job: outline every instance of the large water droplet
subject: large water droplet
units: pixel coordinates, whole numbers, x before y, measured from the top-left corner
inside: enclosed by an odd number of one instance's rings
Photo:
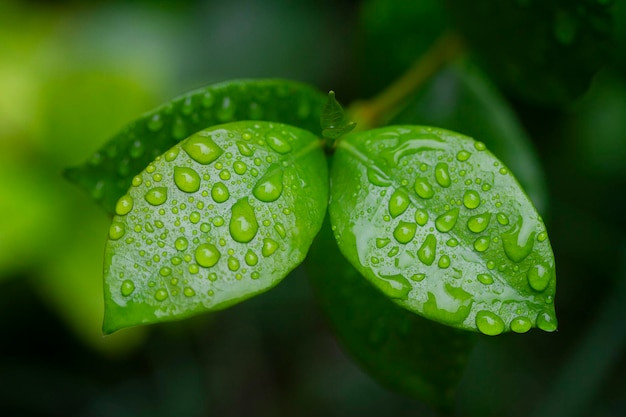
[[[490,242],[489,238],[484,236],[482,236],[475,240],[474,245],[474,249],[479,252],[484,252],[488,249]]]
[[[547,288],[552,278],[552,269],[547,265],[543,263],[539,263],[530,267],[527,273],[527,277],[530,287],[537,291],[542,292]]]
[[[287,153],[291,150],[291,146],[287,140],[278,134],[274,133],[269,133],[271,134],[266,135],[266,141],[270,148],[279,153],[283,154]]]
[[[436,253],[436,246],[437,242],[435,237],[433,234],[429,234],[426,238],[417,252],[418,257],[421,262],[428,266],[430,266],[434,261]]]
[[[464,195],[463,200],[463,204],[469,209],[473,209],[477,208],[480,204],[481,198],[480,200],[480,196],[477,191],[471,190],[467,190]]]
[[[428,180],[424,178],[418,177],[415,182],[414,187],[415,191],[418,195],[420,197],[424,199],[431,199],[434,195],[434,190]]]
[[[158,206],[164,203],[167,199],[167,187],[157,187],[153,188],[146,192],[145,196],[145,200],[150,204],[154,206]]]
[[[428,222],[429,217],[427,211],[423,209],[417,209],[415,213],[415,219],[418,225],[423,226]]]
[[[219,251],[215,245],[208,243],[199,245],[196,249],[195,254],[195,259],[199,266],[208,268],[214,266],[219,260],[221,255]]]
[[[456,224],[459,214],[459,208],[454,208],[437,217],[435,221],[435,225],[438,231],[444,233],[448,232],[453,229]]]
[[[389,205],[388,206],[391,216],[395,218],[405,212],[408,207],[410,203],[409,197],[407,192],[404,189],[400,188],[393,193],[389,201]]]
[[[503,332],[505,327],[504,323],[500,317],[489,311],[483,310],[476,313],[476,324],[480,332],[486,335],[491,336],[499,335]]]
[[[177,186],[180,190],[184,192],[191,193],[198,191],[200,184],[200,175],[194,170],[192,168],[175,166],[174,171],[174,181]]]
[[[376,247],[380,249],[381,248],[383,248],[388,245],[391,241],[389,238],[377,238],[376,241]]]
[[[507,257],[514,262],[520,262],[524,259],[531,253],[533,248],[535,231],[532,222],[521,219],[514,227],[508,231],[502,234],[503,249]]]
[[[254,210],[250,204],[247,197],[244,197],[236,202],[231,209],[231,217],[229,227],[230,234],[235,241],[242,243],[246,243],[252,240],[255,236],[258,230],[258,224]]]
[[[481,214],[476,215],[469,218],[467,224],[469,230],[475,233],[480,233],[484,231],[488,227],[491,217],[491,213],[486,212]]]
[[[222,203],[228,200],[230,196],[229,191],[225,184],[220,182],[214,184],[211,190],[211,196],[213,200],[217,203]]]
[[[109,238],[112,240],[117,240],[124,236],[125,232],[125,225],[122,223],[117,222],[113,222],[110,227],[109,232]]]
[[[511,321],[510,326],[512,331],[518,333],[525,333],[531,329],[532,325],[532,324],[531,320],[526,317],[521,316],[515,318]]]
[[[394,237],[399,243],[406,244],[412,240],[415,235],[417,227],[416,223],[411,223],[400,221],[398,225],[395,229],[393,233]]]
[[[450,173],[449,175],[448,165],[445,163],[438,163],[435,168],[435,177],[438,184],[442,187],[449,187],[451,184]]]
[[[265,257],[269,257],[271,255],[277,250],[279,246],[277,242],[270,238],[265,238],[263,241],[262,251],[262,255]]]
[[[183,142],[182,146],[189,156],[197,162],[205,165],[214,161],[222,155],[223,151],[211,138],[200,133],[196,133]]]
[[[129,280],[124,280],[121,286],[121,294],[126,297],[130,295],[134,292],[135,288],[133,281]]]
[[[558,326],[557,320],[554,316],[547,312],[543,312],[538,315],[536,321],[537,327],[547,332],[552,332],[556,330]]]
[[[134,203],[133,199],[130,195],[126,194],[126,195],[122,196],[118,201],[115,208],[116,214],[122,216],[127,214],[132,210]]]
[[[283,170],[276,165],[272,165],[260,180],[255,185],[253,189],[253,195],[262,202],[273,202],[279,198],[283,190]]]

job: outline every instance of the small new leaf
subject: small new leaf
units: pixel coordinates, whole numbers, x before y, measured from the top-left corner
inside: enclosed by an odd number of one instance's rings
[[[179,319],[203,312],[222,309],[272,288],[303,260],[324,219],[328,192],[327,167],[318,137],[308,131],[277,123],[244,121],[215,126],[196,133],[158,157],[133,179],[129,191],[117,201],[105,253],[105,334],[129,326]]]
[[[345,122],[345,113],[340,103],[336,100],[334,91],[330,91],[326,103],[323,108],[321,113],[320,122],[322,129],[322,136],[333,141],[350,132],[357,124],[353,122]]]

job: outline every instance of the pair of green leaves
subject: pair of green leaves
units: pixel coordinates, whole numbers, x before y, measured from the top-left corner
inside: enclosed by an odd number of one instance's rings
[[[321,142],[313,132],[312,119],[321,120],[327,136],[335,139],[333,130],[349,130],[339,106],[331,103],[321,116],[323,95],[304,85],[276,80],[235,82],[193,93],[138,120],[113,140],[93,163],[71,171],[71,176],[101,191],[105,202],[116,199],[105,259],[105,333],[132,325],[178,319],[206,311],[222,309],[273,287],[304,259],[324,219],[330,192],[330,218],[340,250],[358,271],[385,296],[404,309],[449,326],[495,335],[507,331],[524,332],[535,326],[551,332],[557,327],[552,303],[555,289],[554,260],[542,221],[510,172],[478,141],[449,131],[415,126],[394,126],[347,135],[338,142],[329,179]],[[180,126],[212,125],[213,117],[225,123],[198,131],[180,142]],[[132,168],[154,153],[158,155],[139,173]],[[212,112],[207,110],[203,98],[220,96]],[[275,115],[268,121],[248,120],[263,115]],[[144,151],[133,160],[132,150],[141,147]],[[131,156],[118,154],[110,149],[125,149]],[[158,119],[162,125],[150,127]]]

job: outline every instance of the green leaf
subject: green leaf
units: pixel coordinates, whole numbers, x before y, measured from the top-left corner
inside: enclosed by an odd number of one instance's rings
[[[313,244],[306,262],[320,304],[341,344],[368,373],[383,385],[441,409],[450,409],[455,389],[464,369],[474,342],[473,335],[425,319],[396,305],[367,282],[340,253],[327,221]]]
[[[334,91],[330,91],[326,103],[323,108],[320,118],[320,122],[322,129],[322,136],[325,138],[335,140],[354,129],[357,123],[351,122],[347,122],[345,119],[345,113],[340,103],[336,100]]]
[[[322,223],[327,205],[328,189],[327,169],[320,141],[311,132],[278,123],[244,121],[215,126],[194,134],[159,157],[133,179],[133,186],[118,201],[105,252],[105,333],[133,325],[180,319],[202,312],[222,309],[272,288],[303,260]]]
[[[608,59],[610,42],[612,37],[612,21],[607,2],[583,0],[481,0],[469,2],[464,0],[446,0],[447,7],[457,24],[457,28],[467,40],[491,74],[512,92],[527,99],[550,104],[559,104],[570,101],[583,93],[588,87],[592,77]]]
[[[240,120],[262,120],[286,123],[320,134],[320,111],[326,99],[324,95],[308,85],[286,80],[270,79],[266,80],[245,80],[224,82],[193,91],[167,103],[132,122],[98,151],[84,164],[66,171],[66,177],[91,193],[92,197],[113,214],[117,199],[131,186],[132,178],[157,156],[194,132],[218,124]]]
[[[340,248],[349,261],[375,286],[401,306],[443,324],[493,335],[509,330],[524,332],[535,326],[550,332],[557,328],[553,302],[555,293],[554,259],[543,223],[532,204],[508,169],[486,149],[483,143],[453,132],[434,128],[414,126],[391,126],[366,132],[348,135],[339,143],[332,168],[330,214]]]

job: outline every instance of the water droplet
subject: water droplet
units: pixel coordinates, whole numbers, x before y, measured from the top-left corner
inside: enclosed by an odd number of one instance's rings
[[[217,227],[219,227],[223,225],[224,224],[224,220],[223,217],[219,216],[216,216],[213,220],[213,224]]]
[[[384,187],[391,185],[391,180],[384,175],[384,173],[374,169],[367,169],[367,175],[368,181],[372,184],[377,186]]]
[[[417,209],[415,213],[415,219],[418,225],[423,226],[428,222],[428,218],[429,218],[427,211],[423,209]]]
[[[171,275],[172,271],[171,268],[167,267],[161,267],[159,271],[159,275],[163,276],[164,277]]]
[[[424,312],[430,317],[436,318],[440,322],[450,324],[459,323],[465,320],[470,313],[473,300],[472,295],[468,293],[461,288],[453,286],[449,284],[444,284],[445,291],[438,293],[437,297],[431,292],[426,293],[428,298],[424,305]]]
[[[182,143],[182,147],[190,157],[198,163],[206,165],[214,161],[222,155],[223,151],[210,137],[204,136],[201,132],[193,135],[187,139]]]
[[[376,280],[372,282],[375,285],[386,295],[391,298],[398,299],[406,299],[412,287],[408,280],[404,276],[400,274],[388,276],[378,276]]]
[[[234,240],[240,243],[246,243],[252,240],[255,236],[258,230],[258,223],[253,209],[246,196],[236,202],[231,209],[231,218],[229,226],[229,230],[231,235]]]
[[[213,200],[217,203],[222,203],[228,200],[230,196],[229,191],[225,184],[220,182],[214,184],[211,190],[211,196]]]
[[[219,177],[223,180],[229,180],[231,177],[231,175],[229,171],[225,169],[219,173]]]
[[[547,332],[552,332],[556,330],[558,325],[556,318],[547,312],[543,312],[537,315],[536,323],[538,328]]]
[[[477,141],[474,144],[475,148],[479,151],[482,151],[486,149],[486,145],[483,142]]]
[[[477,277],[478,281],[482,283],[482,284],[489,285],[493,283],[494,281],[492,276],[488,274],[478,274]]]
[[[245,173],[247,169],[247,165],[244,163],[240,161],[236,161],[233,165],[233,168],[235,172],[239,175],[243,175]]]
[[[283,154],[287,153],[291,150],[291,146],[287,140],[275,133],[271,133],[266,136],[266,141],[270,148],[279,153]]]
[[[464,195],[463,200],[463,204],[469,209],[473,209],[477,208],[480,204],[481,201],[480,196],[477,191],[471,190],[467,190]]]
[[[227,263],[229,270],[233,271],[237,271],[239,269],[240,265],[239,260],[231,256],[228,260]]]
[[[142,179],[141,175],[138,175],[133,178],[132,183],[133,186],[138,187],[143,181],[143,177]]]
[[[124,236],[125,232],[125,225],[122,223],[117,222],[113,222],[110,227],[109,232],[109,238],[112,240],[117,240]]]
[[[438,231],[444,233],[448,232],[453,229],[456,224],[458,218],[459,212],[459,208],[454,208],[437,217],[435,221],[435,225]]]
[[[241,155],[246,156],[251,156],[255,153],[253,151],[246,143],[242,142],[237,142],[237,147]]]
[[[205,243],[197,247],[195,253],[195,259],[197,263],[201,266],[206,268],[214,266],[219,260],[221,255],[217,248],[213,244]]]
[[[187,127],[183,119],[179,117],[177,117],[174,121],[173,125],[172,126],[172,134],[173,138],[179,141],[183,139],[187,136],[188,132]]]
[[[115,207],[116,214],[122,216],[127,214],[132,210],[134,202],[131,196],[127,194],[123,196],[117,201],[116,208]]]
[[[189,217],[190,222],[194,224],[196,224],[200,221],[201,215],[197,212],[192,212]]]
[[[545,231],[538,233],[537,240],[540,242],[542,242],[546,240],[547,238],[547,233]]]
[[[409,278],[411,279],[411,280],[416,282],[420,282],[424,280],[426,276],[424,273],[417,273],[419,274],[415,274]]]
[[[474,249],[479,252],[484,252],[488,249],[490,242],[489,238],[483,236],[475,240],[474,245]]]
[[[523,217],[514,227],[501,235],[504,252],[509,259],[514,262],[520,262],[528,256],[532,251],[534,244],[534,237],[535,233],[533,229],[533,224],[529,221],[524,221]]]
[[[199,189],[200,185],[200,177],[198,173],[194,170],[192,168],[175,166],[174,171],[174,181],[177,186],[180,190],[184,192],[191,193],[195,192]]]
[[[135,288],[133,281],[129,280],[124,280],[121,286],[121,291],[122,295],[126,297],[130,295],[134,292]]]
[[[160,114],[154,114],[150,119],[147,124],[148,129],[153,132],[155,132],[161,129],[163,125],[163,122]]]
[[[468,219],[467,224],[469,230],[475,233],[480,233],[484,231],[488,227],[491,217],[491,213],[487,212],[473,216]]]
[[[286,230],[284,226],[280,223],[276,223],[274,227],[274,228],[280,237],[284,239],[286,236]]]
[[[458,246],[459,243],[457,239],[453,238],[451,238],[446,241],[446,245],[450,247],[454,247]]]
[[[406,244],[412,240],[415,235],[417,227],[416,223],[411,223],[400,221],[398,225],[395,229],[393,233],[394,237],[399,243]]]
[[[458,161],[462,162],[466,161],[470,158],[471,154],[470,152],[463,150],[457,153],[456,157]]]
[[[496,216],[496,218],[499,224],[503,225],[507,225],[509,224],[509,220],[507,216],[503,213],[498,213]]]
[[[145,196],[145,200],[151,205],[156,206],[163,204],[167,199],[167,187],[157,187],[153,188],[146,192]]]
[[[417,252],[418,258],[421,262],[428,266],[432,265],[434,261],[436,254],[436,248],[437,242],[435,237],[433,234],[429,234],[426,238]]]
[[[409,197],[407,192],[404,189],[400,188],[395,190],[390,199],[388,204],[388,208],[391,215],[394,218],[400,215],[405,212],[408,207],[410,203]]]
[[[396,256],[399,252],[399,248],[398,246],[394,246],[388,253],[387,255],[390,257],[392,257]]]
[[[503,332],[505,327],[504,323],[500,317],[489,311],[483,310],[476,313],[476,324],[480,332],[486,335],[491,336],[499,335]]]
[[[248,250],[246,253],[244,258],[247,265],[251,266],[255,266],[258,262],[258,257],[252,250]]]
[[[187,297],[191,297],[195,295],[196,294],[194,290],[190,287],[186,287],[183,292],[183,294]]]
[[[424,178],[418,177],[415,182],[414,187],[415,191],[418,195],[420,197],[424,199],[431,199],[434,195],[434,191],[428,180]]]
[[[449,256],[445,255],[442,255],[439,260],[438,263],[438,267],[442,269],[445,269],[449,267],[451,262]]]
[[[379,249],[384,247],[388,245],[391,241],[389,238],[377,238],[376,241],[376,245]]]
[[[167,151],[164,157],[167,162],[171,162],[175,160],[177,157],[179,153],[179,147],[174,147]]]
[[[175,242],[175,246],[178,251],[182,251],[186,250],[188,246],[188,242],[186,238],[184,237],[178,237]]]
[[[145,150],[145,148],[143,142],[139,140],[137,140],[132,143],[129,153],[131,157],[136,159],[142,156]]]
[[[168,298],[168,294],[166,290],[164,289],[158,289],[155,294],[155,296],[154,296],[157,301],[163,301]]]
[[[515,318],[511,321],[510,326],[512,331],[518,333],[525,333],[531,329],[532,325],[532,324],[531,320],[526,317],[521,316]]]
[[[262,253],[263,257],[267,257],[271,255],[277,250],[279,246],[277,242],[270,238],[266,238],[263,240]]]
[[[547,288],[552,278],[552,269],[547,265],[543,263],[539,263],[530,267],[527,273],[527,277],[530,287],[537,291],[542,292]]]
[[[450,173],[449,175],[448,165],[444,163],[438,163],[435,168],[435,177],[438,184],[442,187],[449,187],[451,184]]]
[[[273,202],[279,198],[283,190],[283,170],[276,165],[272,165],[259,181],[255,185],[253,189],[253,195],[259,200],[265,202]]]

